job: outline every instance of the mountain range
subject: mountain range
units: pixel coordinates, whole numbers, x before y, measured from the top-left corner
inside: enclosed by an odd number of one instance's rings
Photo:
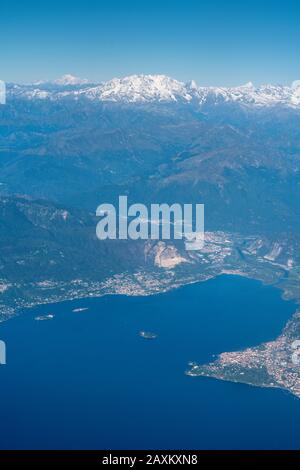
[[[251,83],[235,88],[198,87],[195,82],[182,83],[162,75],[138,75],[97,84],[68,75],[56,80],[26,84],[7,84],[7,103],[0,106],[0,310],[12,314],[21,306],[106,292],[147,293],[193,281],[226,272],[240,273],[272,283],[280,281],[289,298],[300,298],[299,259],[300,204],[300,87],[297,81],[291,87],[267,85],[256,88]],[[203,253],[188,256],[183,245],[171,242],[115,241],[100,242],[95,235],[96,223],[95,212],[98,205],[105,202],[117,204],[119,195],[127,195],[129,203],[205,203],[205,231],[210,234],[208,246]]]
[[[134,75],[123,78],[115,78],[109,81],[95,84],[86,79],[81,79],[68,74],[54,81],[41,81],[26,85],[8,84],[8,97],[13,98],[51,100],[76,99],[74,100],[86,99],[94,101],[104,101],[130,103],[173,102],[189,103],[203,108],[206,104],[237,103],[247,106],[285,106],[297,108],[300,106],[300,81],[295,80],[291,86],[273,85],[264,85],[256,87],[250,82],[241,86],[228,88],[222,87],[208,87],[198,86],[195,81],[184,83],[163,75]]]

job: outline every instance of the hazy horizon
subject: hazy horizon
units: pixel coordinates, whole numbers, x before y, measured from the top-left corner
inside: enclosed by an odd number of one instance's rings
[[[66,72],[59,76],[49,78],[47,77],[25,81],[21,79],[16,80],[12,81],[8,81],[5,83],[12,83],[21,85],[49,83],[54,83],[68,76],[72,77],[79,80],[86,81],[86,84],[96,85],[110,81],[114,79],[123,79],[136,76],[156,76],[163,75],[167,77],[178,81],[186,84],[192,81],[195,81],[197,86],[205,88],[208,87],[232,88],[244,86],[249,85],[253,85],[254,87],[258,87],[266,85],[279,86],[284,86],[293,87],[294,83],[300,82],[297,78],[290,83],[271,82],[267,82],[255,83],[250,80],[244,83],[240,83],[235,85],[212,85],[208,83],[200,83],[192,77],[188,80],[181,80],[177,77],[159,73],[148,74],[142,73],[134,73],[129,75],[125,75],[113,76],[105,80],[98,79],[94,80],[90,79],[87,75],[79,76],[72,73]]]

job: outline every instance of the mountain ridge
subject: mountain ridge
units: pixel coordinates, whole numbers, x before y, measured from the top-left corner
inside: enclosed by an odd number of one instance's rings
[[[122,78],[114,78],[105,82],[93,83],[86,79],[82,79],[67,74],[53,81],[36,82],[24,85],[10,83],[7,88],[8,98],[53,100],[74,99],[87,99],[92,101],[130,103],[151,103],[156,102],[193,104],[201,107],[207,104],[235,103],[240,105],[257,107],[284,106],[298,109],[300,105],[300,89],[299,80],[295,80],[290,86],[282,85],[272,85],[268,84],[255,87],[252,82],[236,87],[224,87],[198,86],[194,80],[185,83],[164,75],[133,75]]]

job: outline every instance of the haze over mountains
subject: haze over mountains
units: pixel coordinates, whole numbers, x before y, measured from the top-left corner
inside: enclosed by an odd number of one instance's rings
[[[22,194],[92,211],[103,201],[116,201],[119,194],[128,194],[133,202],[203,202],[207,205],[206,222],[209,228],[237,230],[281,230],[282,220],[286,220],[286,228],[298,226],[298,214],[300,146],[299,138],[300,118],[300,104],[296,105],[300,90],[297,81],[291,88],[270,86],[256,88],[250,84],[236,88],[200,88],[194,83],[184,84],[164,76],[133,76],[92,86],[83,80],[67,75],[55,81],[28,85],[8,85],[7,105],[0,107],[0,194]]]
[[[299,81],[290,87],[268,85],[255,88],[251,83],[235,88],[213,88],[199,87],[193,82],[185,84],[161,75],[138,75],[97,84],[67,75],[57,80],[24,85],[7,84],[7,104],[0,107],[0,226],[1,230],[0,287],[4,293],[1,298],[4,306],[25,304],[43,301],[50,296],[48,287],[41,292],[38,285],[52,286],[51,300],[90,294],[92,282],[102,282],[109,277],[144,269],[149,275],[157,272],[161,282],[183,283],[199,277],[209,268],[212,275],[223,270],[227,251],[227,240],[233,240],[234,251],[225,267],[230,270],[244,264],[243,236],[249,246],[255,238],[260,258],[271,255],[271,263],[276,272],[269,277],[286,276],[294,269],[294,293],[297,285],[297,275],[300,220],[300,92]],[[130,203],[205,203],[205,231],[216,234],[217,243],[211,247],[213,259],[187,256],[182,245],[135,242],[96,241],[95,209],[100,203],[107,202],[117,204],[119,195],[127,195]],[[243,269],[255,273],[262,264],[247,265]],[[150,280],[143,292],[152,289]],[[177,271],[184,265],[184,277]],[[57,289],[59,281],[65,283],[61,290]]]

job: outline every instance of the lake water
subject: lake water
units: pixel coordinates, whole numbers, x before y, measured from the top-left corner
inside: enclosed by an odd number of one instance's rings
[[[274,338],[280,331],[297,306],[292,303],[283,301],[278,290],[247,279],[230,276],[222,276],[207,282],[186,286],[168,293],[147,297],[106,296],[101,298],[59,303],[27,310],[22,315],[0,325],[0,338],[7,343],[7,365],[0,367],[1,404],[0,409],[0,448],[85,449],[182,449],[299,448],[300,400],[281,390],[263,389],[198,377],[189,377],[184,374],[189,361],[208,362],[217,353],[246,347]],[[139,336],[140,329],[158,334],[157,340],[146,340]],[[33,317],[50,312],[56,315],[52,321],[35,321]],[[73,313],[72,308],[89,307],[88,311]]]

